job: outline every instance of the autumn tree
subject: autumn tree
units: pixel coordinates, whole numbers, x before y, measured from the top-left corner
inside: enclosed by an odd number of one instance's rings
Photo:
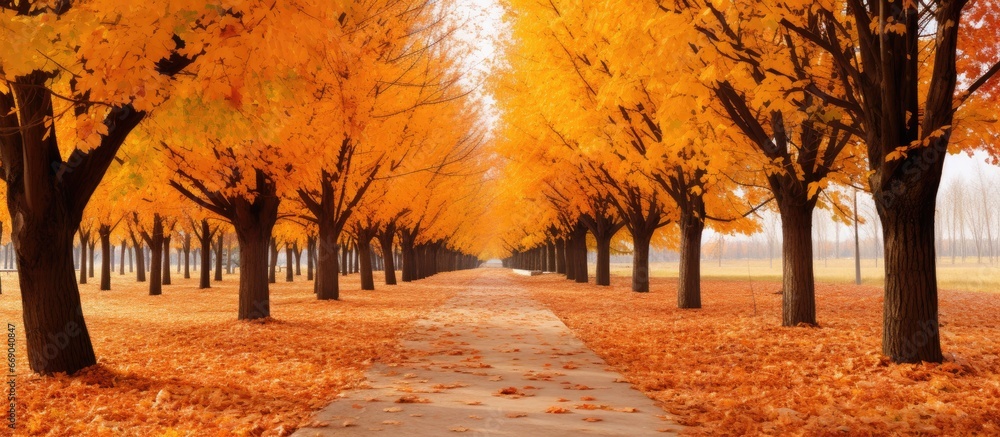
[[[1000,67],[994,48],[980,46],[996,33],[994,3],[958,1],[904,2],[850,0],[816,5],[789,4],[778,13],[783,31],[804,42],[800,45],[828,60],[828,71],[810,71],[798,79],[811,98],[837,110],[853,120],[852,129],[864,142],[868,165],[868,185],[873,194],[884,233],[886,285],[882,352],[896,362],[942,361],[938,320],[935,239],[935,203],[945,159],[955,137],[979,138],[986,131],[977,115],[983,106],[995,104],[990,91]]]
[[[18,258],[27,347],[31,369],[39,373],[74,372],[96,362],[80,304],[79,291],[73,279],[72,238],[78,229],[85,207],[129,134],[167,94],[172,78],[187,67],[201,51],[187,48],[189,43],[205,47],[223,11],[203,3],[155,1],[140,10],[111,2],[81,4],[22,1],[1,3],[0,74],[5,79],[0,94],[0,152],[7,189],[7,203],[12,215],[24,218],[13,225],[13,239]]]

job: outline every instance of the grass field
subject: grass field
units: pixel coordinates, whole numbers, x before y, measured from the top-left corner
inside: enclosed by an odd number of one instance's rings
[[[980,264],[969,262],[952,264],[949,259],[938,262],[938,280],[940,289],[987,292],[1000,292],[1000,265]],[[702,261],[702,277],[706,280],[749,281],[781,281],[781,259],[777,258],[770,262],[766,260],[723,260],[720,267],[718,260],[708,259]],[[838,259],[818,260],[813,263],[817,283],[853,283],[855,279],[854,259]],[[881,286],[884,279],[884,272],[881,258],[876,268],[874,259],[863,259],[861,268],[863,284]],[[678,274],[678,262],[660,262],[651,264],[651,277],[676,278]],[[631,276],[631,264],[627,263],[612,264],[612,275]]]

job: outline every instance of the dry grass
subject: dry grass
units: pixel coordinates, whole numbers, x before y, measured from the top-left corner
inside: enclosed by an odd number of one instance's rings
[[[948,257],[938,262],[938,282],[941,289],[989,292],[1000,292],[1000,265],[994,264],[957,261],[954,265]],[[702,261],[702,270],[703,278],[709,280],[744,281],[781,281],[781,258],[770,260],[724,259],[720,267],[718,260],[706,259]],[[853,284],[855,279],[855,267],[853,258],[814,260],[814,270],[817,282]],[[862,259],[862,280],[864,284],[882,286],[884,279],[884,268],[881,260]],[[676,278],[678,274],[678,262],[658,262],[650,265],[650,273],[652,277]],[[612,264],[612,273],[623,276],[631,276],[631,263]]]
[[[81,287],[84,310],[99,363],[75,376],[40,377],[30,374],[24,349],[18,351],[18,435],[284,435],[302,425],[312,411],[327,404],[341,391],[361,383],[366,366],[374,360],[393,363],[400,351],[396,342],[410,321],[462,288],[469,276],[460,272],[388,288],[378,283],[376,292],[360,292],[357,274],[342,281],[342,302],[317,301],[312,293],[312,282],[279,283],[272,286],[270,311],[274,319],[264,323],[237,322],[237,278],[233,276],[209,290],[197,290],[197,279],[181,279],[175,273],[173,285],[164,287],[163,296],[148,297],[146,285],[134,283],[131,276],[113,276],[113,291],[100,292],[94,283]],[[20,300],[13,274],[3,274],[4,293],[0,299],[0,320],[15,323],[23,340]]]
[[[748,284],[731,281],[703,281],[703,310],[677,310],[675,280],[654,278],[650,294],[631,293],[628,277],[614,277],[612,288],[573,284],[556,275],[516,279],[526,285],[589,345],[640,389],[663,404],[692,434],[731,435],[763,434],[786,435],[887,435],[892,434],[997,435],[1000,430],[1000,301],[993,294],[949,291],[941,292],[941,314],[943,345],[948,361],[945,365],[890,365],[880,355],[882,291],[879,287],[821,283],[817,288],[819,328],[780,328],[780,283],[756,282],[752,291]]]

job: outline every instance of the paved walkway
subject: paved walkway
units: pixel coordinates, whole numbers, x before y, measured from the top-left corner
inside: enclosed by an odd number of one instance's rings
[[[413,332],[406,336],[403,346],[409,349],[408,362],[392,367],[376,364],[367,372],[370,388],[348,392],[316,415],[315,427],[299,429],[294,436],[435,436],[457,434],[492,436],[568,436],[586,435],[617,436],[668,435],[680,430],[652,400],[630,387],[621,375],[607,368],[607,364],[575,337],[559,319],[516,284],[511,272],[500,269],[480,269],[468,289],[416,323]]]

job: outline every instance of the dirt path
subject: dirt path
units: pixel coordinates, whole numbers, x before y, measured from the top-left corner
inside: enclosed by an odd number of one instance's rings
[[[584,435],[623,436],[666,435],[680,430],[679,426],[668,420],[654,402],[629,386],[621,375],[607,368],[607,364],[575,337],[559,319],[515,283],[509,271],[500,269],[480,269],[479,277],[470,284],[469,288],[417,322],[402,344],[410,350],[408,362],[393,367],[377,364],[366,374],[371,388],[348,392],[316,415],[315,427],[299,429],[295,436],[372,436],[385,435],[434,436],[456,434],[503,436],[557,436]]]

